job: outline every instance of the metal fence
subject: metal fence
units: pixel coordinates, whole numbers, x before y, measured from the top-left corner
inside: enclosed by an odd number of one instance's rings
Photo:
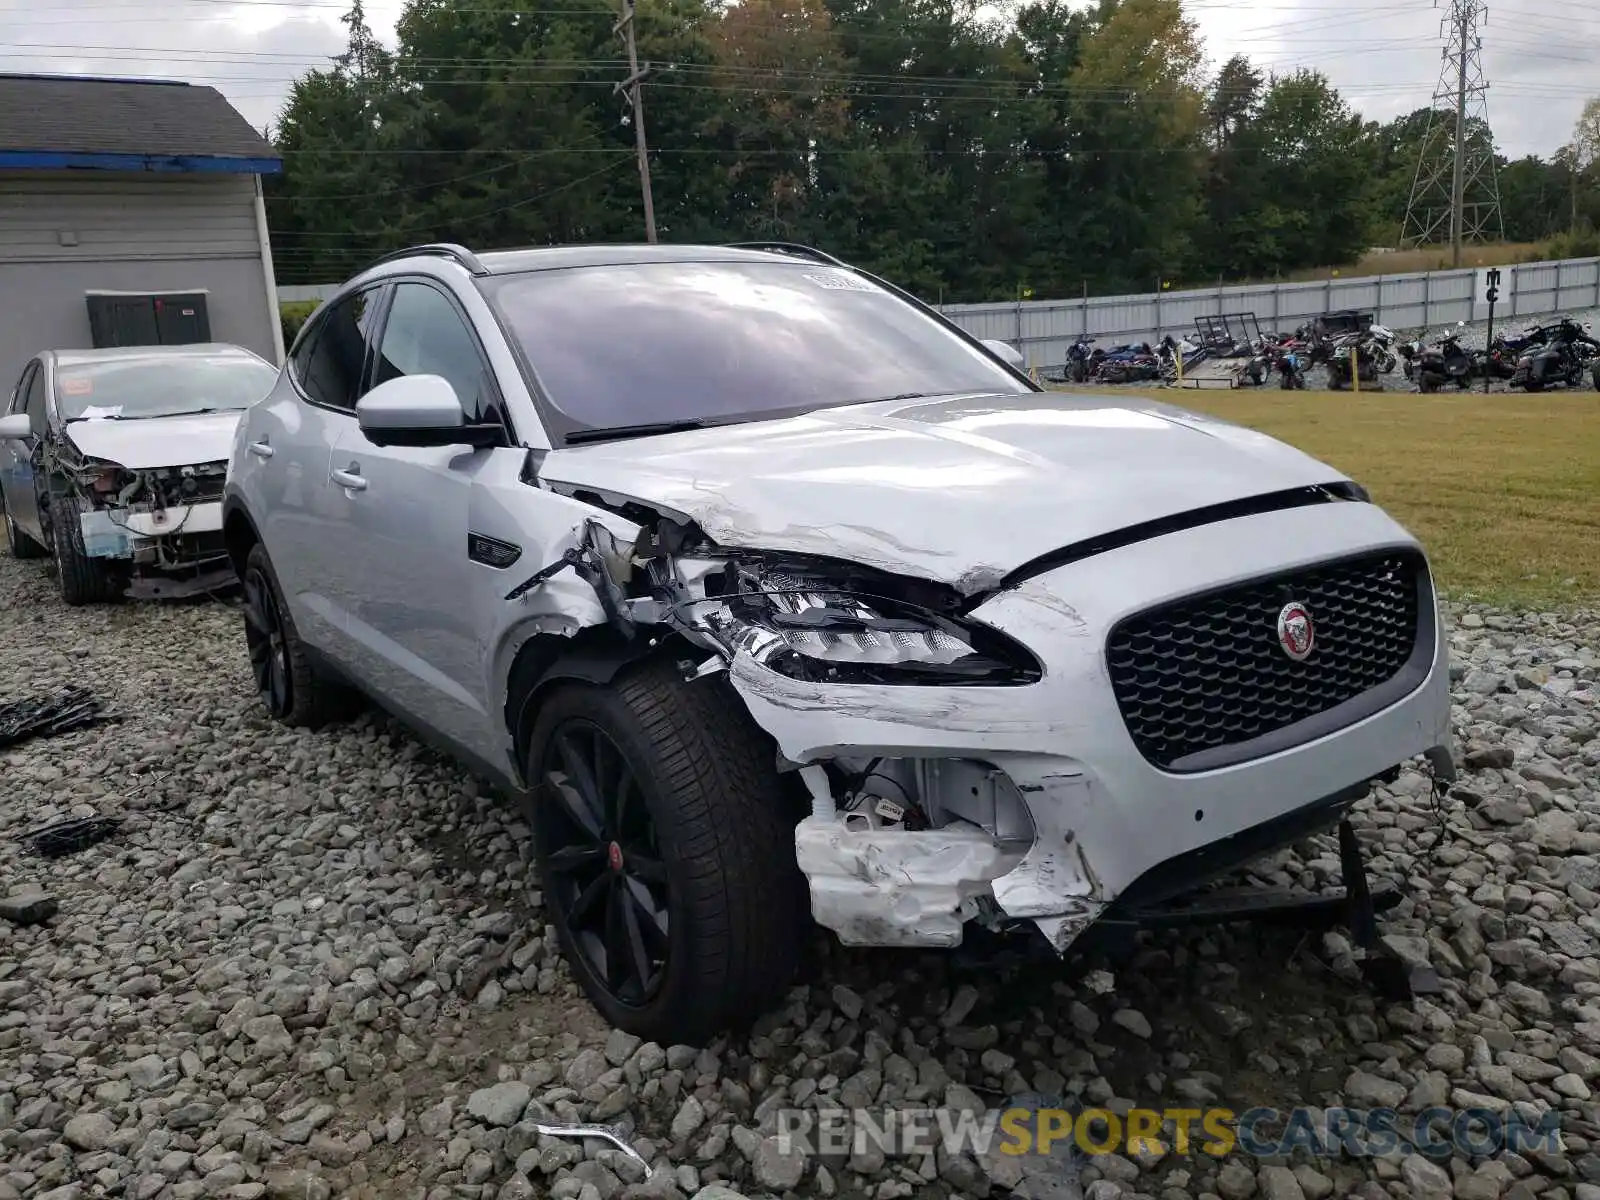
[[[1262,284],[1079,299],[943,305],[941,311],[975,336],[1000,339],[1018,346],[1030,366],[1053,367],[1065,363],[1068,346],[1081,334],[1103,342],[1155,342],[1168,333],[1180,335],[1194,330],[1196,318],[1252,311],[1265,330],[1289,330],[1321,314],[1347,309],[1373,313],[1375,321],[1395,329],[1435,328],[1461,321],[1481,321],[1488,315],[1485,294],[1488,267],[1301,283]],[[1496,322],[1578,309],[1600,308],[1600,257],[1502,266],[1496,312]],[[279,301],[319,301],[334,293],[338,284],[278,287]]]
[[[333,295],[341,285],[334,283],[311,285],[281,285],[277,287],[277,295],[280,303],[320,302]]]
[[[1051,367],[1065,363],[1069,345],[1082,334],[1103,342],[1155,342],[1168,333],[1178,336],[1194,330],[1196,318],[1253,312],[1264,330],[1289,330],[1321,314],[1349,309],[1372,313],[1377,322],[1397,330],[1435,328],[1461,321],[1483,321],[1487,316],[1487,268],[1467,269],[1297,283],[1263,284],[1080,299],[944,305],[940,311],[973,335],[1009,341],[1023,352],[1030,366]],[[1600,257],[1501,266],[1495,323],[1571,310],[1600,308]]]

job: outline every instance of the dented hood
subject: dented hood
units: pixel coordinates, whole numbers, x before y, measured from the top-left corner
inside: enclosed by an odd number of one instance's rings
[[[1043,553],[1147,521],[1259,494],[1344,479],[1340,473],[1264,434],[1144,399],[1035,393],[1015,396],[964,396],[855,405],[784,418],[552,450],[540,468],[541,479],[647,503],[691,518],[718,544],[825,555],[977,590]]]
[[[71,420],[66,426],[66,435],[85,455],[136,470],[228,460],[233,436],[243,409],[224,412],[122,419],[95,418]]]

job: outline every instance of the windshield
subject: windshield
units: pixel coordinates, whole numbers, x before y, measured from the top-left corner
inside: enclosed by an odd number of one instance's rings
[[[264,361],[239,355],[153,355],[146,357],[107,360],[57,366],[55,381],[57,405],[63,419],[131,419],[177,415],[202,411],[245,409],[272,389],[278,372]]]
[[[745,419],[910,395],[934,395],[967,392],[1024,393],[1029,387],[995,361],[903,300],[853,272],[812,263],[760,262],[656,262],[556,269],[503,276],[485,281],[485,289],[554,408],[563,437],[580,429]]]

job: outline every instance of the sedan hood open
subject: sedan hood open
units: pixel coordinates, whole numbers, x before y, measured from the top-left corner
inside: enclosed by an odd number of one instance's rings
[[[1016,567],[1062,547],[1186,511],[1288,489],[1342,481],[1342,474],[1266,435],[1145,399],[1034,393],[1010,396],[971,395],[855,405],[786,418],[578,446],[549,452],[540,469],[541,479],[564,490],[589,489],[611,499],[630,498],[691,518],[718,544],[828,556],[947,583],[968,594],[986,589]]]
[[[228,459],[234,434],[243,409],[224,412],[136,418],[71,420],[66,426],[66,434],[83,454],[135,470],[195,464]]]

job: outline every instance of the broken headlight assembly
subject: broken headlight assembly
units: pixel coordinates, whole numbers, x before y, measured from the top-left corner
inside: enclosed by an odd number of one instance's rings
[[[700,618],[731,651],[747,653],[757,663],[780,674],[809,682],[828,683],[1017,685],[1038,681],[1042,672],[1039,663],[1020,643],[959,613],[960,597],[954,591],[926,581],[910,580],[831,560],[741,556],[703,577],[706,609]]]

